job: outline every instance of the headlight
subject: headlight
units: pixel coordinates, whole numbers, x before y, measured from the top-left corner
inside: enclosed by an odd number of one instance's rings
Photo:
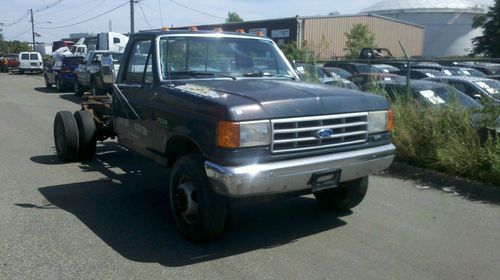
[[[218,125],[218,146],[226,148],[251,147],[252,146],[262,146],[270,144],[270,121],[259,121],[237,122],[220,121]]]
[[[378,133],[384,132],[393,130],[392,129],[392,112],[393,111],[390,110],[386,111],[379,111],[369,112],[368,115],[368,132],[369,134]]]

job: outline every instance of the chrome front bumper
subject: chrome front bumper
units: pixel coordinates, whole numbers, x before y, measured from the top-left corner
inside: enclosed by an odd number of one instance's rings
[[[381,146],[332,154],[276,162],[262,163],[244,166],[238,166],[234,167],[222,166],[209,161],[205,162],[206,173],[215,191],[226,196],[247,196],[265,194],[273,194],[305,190],[311,188],[308,183],[313,173],[329,170],[340,169],[341,171],[340,182],[349,181],[388,168],[394,159],[395,146],[391,144]]]

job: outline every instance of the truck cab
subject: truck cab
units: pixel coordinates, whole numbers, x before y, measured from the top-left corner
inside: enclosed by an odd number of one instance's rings
[[[237,198],[314,194],[321,206],[333,210],[344,210],[353,208],[363,200],[368,186],[368,175],[386,168],[392,163],[395,147],[391,143],[392,114],[385,98],[352,90],[302,82],[272,39],[247,34],[199,31],[149,31],[133,34],[130,38],[113,85],[113,95],[98,104],[93,100],[83,104],[78,116],[94,119],[95,129],[80,125],[79,131],[96,131],[92,137],[56,137],[56,149],[63,160],[75,160],[83,153],[87,159],[95,154],[95,143],[69,143],[70,150],[64,139],[104,139],[111,136],[117,138],[120,145],[172,170],[168,186],[170,207],[177,228],[188,239],[197,241],[211,239],[220,235],[225,223],[228,201]],[[64,120],[72,114],[60,113],[56,116],[55,130],[64,133]],[[110,60],[106,59],[102,69],[111,69]],[[86,151],[89,145],[94,148]]]

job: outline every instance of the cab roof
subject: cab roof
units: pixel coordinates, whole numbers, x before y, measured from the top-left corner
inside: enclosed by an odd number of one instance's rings
[[[191,31],[189,30],[173,30],[165,31],[158,29],[154,29],[156,30],[148,30],[140,31],[131,35],[132,37],[137,36],[144,35],[144,34],[157,36],[166,35],[193,35],[198,34],[202,35],[213,34],[218,34],[234,36],[239,36],[248,38],[265,39],[271,40],[270,39],[270,38],[263,36],[259,36],[247,33],[235,32],[218,32],[206,30]]]

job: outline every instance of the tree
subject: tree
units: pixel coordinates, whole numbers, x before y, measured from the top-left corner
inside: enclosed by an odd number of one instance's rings
[[[473,28],[483,28],[483,34],[479,36],[472,39],[473,49],[473,54],[480,54],[492,57],[500,57],[500,0],[495,0],[494,6],[491,6],[486,14],[476,17],[473,23]]]
[[[28,43],[17,41],[18,40],[12,41],[6,41],[4,38],[2,33],[0,33],[0,54],[5,53],[18,53],[24,51],[30,51],[31,49],[28,44]]]
[[[349,32],[344,33],[347,39],[345,51],[347,51],[346,58],[355,59],[359,57],[360,53],[363,48],[371,48],[375,47],[375,36],[373,32],[369,29],[367,25],[363,24],[355,24]]]
[[[226,23],[239,22],[243,22],[244,20],[235,12],[228,12],[228,15],[225,21]]]

